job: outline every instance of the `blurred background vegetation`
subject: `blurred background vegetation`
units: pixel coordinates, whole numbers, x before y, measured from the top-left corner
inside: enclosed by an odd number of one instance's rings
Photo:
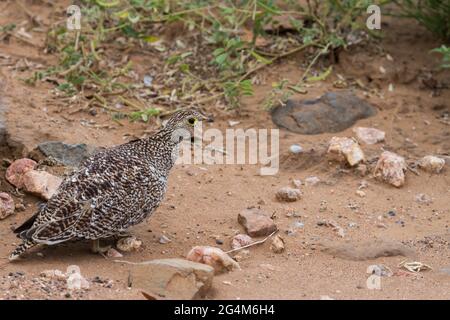
[[[47,69],[37,71],[25,81],[31,85],[50,78],[58,79],[56,87],[63,95],[74,96],[80,93],[91,103],[111,111],[116,119],[126,117],[133,121],[140,120],[145,121],[161,112],[160,106],[167,106],[171,109],[195,104],[222,103],[228,108],[238,108],[242,96],[253,95],[253,85],[258,82],[257,72],[276,61],[299,52],[305,52],[305,71],[294,84],[286,80],[272,85],[272,91],[267,94],[264,105],[268,109],[285,100],[294,93],[304,93],[308,83],[324,80],[332,71],[332,67],[338,56],[339,51],[358,43],[375,41],[383,36],[381,32],[366,28],[367,8],[371,3],[383,7],[382,12],[391,15],[415,19],[442,41],[442,46],[432,51],[442,54],[442,68],[450,68],[450,53],[447,45],[450,40],[450,0],[428,0],[424,1],[398,0],[329,0],[283,1],[261,0],[197,0],[193,1],[171,0],[84,0],[73,2],[82,8],[81,31],[67,30],[65,20],[53,25],[48,32],[45,51],[58,55],[59,63]],[[112,47],[125,54],[131,48],[149,49],[158,52],[161,59],[141,81],[137,82],[132,63],[127,59],[113,59],[108,55]],[[118,112],[114,106],[117,102],[132,107],[136,111],[125,113]],[[174,41],[161,41],[163,34],[166,38],[178,33],[184,37],[173,37]],[[1,26],[0,32],[9,32],[15,25]],[[325,59],[326,63],[316,67],[318,62]]]

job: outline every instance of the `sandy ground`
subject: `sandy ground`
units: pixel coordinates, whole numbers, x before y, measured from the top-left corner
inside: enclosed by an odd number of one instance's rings
[[[323,296],[339,299],[450,299],[450,169],[448,161],[443,172],[436,175],[419,171],[419,176],[408,170],[406,184],[398,189],[377,181],[369,175],[361,177],[356,171],[308,153],[298,159],[288,158],[288,147],[293,143],[300,143],[306,150],[323,148],[333,135],[353,136],[350,128],[337,134],[300,135],[280,130],[281,169],[276,176],[259,176],[259,165],[188,165],[175,167],[170,177],[166,199],[149,221],[133,228],[132,233],[145,242],[143,248],[137,252],[125,254],[124,260],[135,261],[184,256],[194,245],[213,245],[228,250],[231,237],[242,229],[237,220],[238,213],[247,207],[258,206],[272,214],[286,244],[286,252],[279,254],[271,252],[268,242],[251,248],[249,257],[240,262],[242,270],[216,276],[208,299],[318,299]],[[363,147],[369,159],[378,156],[383,149],[394,151],[413,161],[427,154],[450,154],[450,126],[444,115],[450,113],[448,89],[436,90],[425,85],[427,70],[432,70],[439,60],[427,52],[441,44],[415,23],[407,21],[391,21],[382,26],[389,30],[379,46],[353,49],[342,53],[332,76],[325,81],[313,85],[302,98],[315,98],[328,91],[336,91],[333,85],[338,73],[347,78],[359,79],[374,92],[366,96],[367,90],[355,89],[354,93],[372,103],[379,110],[376,116],[360,121],[356,125],[380,128],[386,132],[386,143]],[[118,145],[155,127],[151,124],[134,123],[123,126],[114,125],[108,114],[100,111],[95,117],[83,112],[69,114],[78,107],[51,98],[51,84],[40,83],[35,87],[29,87],[20,80],[28,73],[3,63],[0,67],[1,101],[9,108],[6,118],[9,132],[29,149],[43,141],[60,140],[70,143],[82,142],[102,146]],[[24,195],[25,210],[0,222],[0,299],[24,299],[37,298],[66,299],[66,291],[48,292],[35,280],[44,269],[65,269],[68,265],[77,264],[85,277],[113,280],[110,284],[93,283],[89,291],[73,294],[68,298],[111,299],[143,299],[138,290],[127,288],[127,279],[130,267],[90,253],[88,242],[70,243],[34,250],[18,263],[7,263],[6,257],[19,241],[10,230],[24,221],[35,212],[39,199]],[[298,55],[262,72],[263,84],[256,87],[256,96],[245,99],[241,109],[228,112],[219,111],[210,106],[205,108],[216,120],[207,126],[222,129],[228,128],[228,120],[240,121],[238,128],[274,128],[269,115],[262,107],[262,100],[272,82],[284,78],[295,79],[302,74],[302,56]],[[361,248],[369,254],[379,239],[392,243],[401,242],[412,251],[409,257],[396,256],[357,261],[356,249],[349,250],[353,258],[344,259],[322,251],[320,244]],[[12,38],[8,43],[0,43],[0,54],[12,57],[15,63],[24,58],[33,63],[47,63],[55,58],[43,53],[39,46],[31,46]],[[292,179],[304,179],[309,176],[317,176],[324,182],[315,186],[302,186],[303,198],[295,203],[280,203],[274,198],[277,188],[291,185]],[[394,277],[382,277],[381,290],[370,290],[366,288],[367,267],[373,264],[384,264],[394,271]],[[413,275],[400,271],[398,264],[405,260],[422,262],[431,266],[432,270]],[[0,24],[25,18],[24,14],[6,7],[0,14]],[[346,232],[342,239],[332,228],[316,225],[323,219],[336,221]],[[305,225],[292,236],[284,233],[295,220]],[[422,204],[414,200],[420,192],[432,197],[432,204]],[[355,193],[362,179],[368,182],[363,199]],[[434,78],[439,82],[449,84],[448,74],[434,72]],[[2,178],[0,191],[13,192],[13,188]],[[160,244],[157,239],[163,234],[172,239],[170,243]],[[12,159],[19,156],[4,150],[2,158]],[[42,43],[44,34],[34,33],[36,44]],[[95,120],[95,125],[83,126],[84,120]],[[143,61],[153,57],[131,57]],[[224,245],[216,245],[216,239],[224,240]],[[395,87],[393,92],[387,91],[390,83]],[[288,216],[294,210],[300,217]],[[387,69],[386,73],[380,72],[380,65]],[[395,216],[388,215],[388,211],[395,211]],[[386,58],[388,53],[394,61]]]

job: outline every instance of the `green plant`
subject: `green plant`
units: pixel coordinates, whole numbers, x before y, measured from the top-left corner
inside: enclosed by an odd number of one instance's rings
[[[442,60],[441,68],[450,68],[450,47],[448,47],[444,45],[443,44],[440,48],[436,48],[430,51],[433,52],[434,52],[442,54],[443,57]]]
[[[239,107],[240,97],[254,94],[252,84],[256,73],[279,60],[309,48],[311,52],[306,57],[309,61],[307,70],[297,82],[274,86],[275,92],[269,93],[268,104],[278,103],[294,93],[305,92],[304,83],[324,80],[333,70],[328,66],[315,70],[316,62],[347,45],[346,36],[354,30],[364,27],[365,10],[370,1],[364,0],[347,0],[307,1],[306,6],[294,1],[257,0],[197,0],[193,1],[171,0],[82,0],[80,4],[82,11],[82,29],[79,33],[67,30],[63,22],[49,29],[47,40],[47,51],[59,55],[59,64],[36,72],[26,81],[31,84],[51,77],[53,82],[57,79],[57,89],[66,94],[89,100],[88,105],[103,108],[114,113],[118,113],[111,105],[124,104],[126,109],[119,111],[133,121],[140,120],[147,121],[149,117],[163,114],[154,111],[194,104],[203,104],[221,99],[230,108]],[[152,80],[149,85],[136,78],[134,67],[129,61],[115,57],[113,52],[140,50],[153,53],[162,63],[151,64]],[[165,41],[160,32],[172,28],[186,28],[185,36],[173,41]],[[287,32],[281,31],[280,20],[287,22]]]
[[[419,1],[411,0],[393,0],[402,10],[402,15],[408,17],[416,19],[418,21],[434,34],[446,41],[450,41],[450,2],[447,0],[423,0]]]

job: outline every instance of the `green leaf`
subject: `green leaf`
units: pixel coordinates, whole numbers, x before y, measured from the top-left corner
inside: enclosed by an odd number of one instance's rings
[[[99,0],[95,0],[96,3],[100,6],[106,8],[111,8],[119,5],[120,3],[120,1],[119,0],[115,0],[108,2],[109,1]]]
[[[223,65],[227,59],[228,57],[228,53],[224,52],[226,53],[223,53],[216,57],[214,60],[218,65]]]
[[[272,61],[263,57],[255,52],[256,51],[252,51],[251,54],[257,61],[267,65],[272,63]]]
[[[184,73],[185,73],[189,72],[190,68],[191,67],[187,64],[181,64],[179,68],[181,72],[182,71]]]
[[[313,76],[309,77],[306,78],[306,81],[310,83],[312,82],[316,82],[325,80],[331,73],[332,69],[332,66],[329,66],[325,71],[317,76]]]
[[[148,43],[152,43],[156,42],[160,40],[161,39],[155,36],[149,35],[150,36],[146,36],[142,37],[143,40]]]
[[[264,3],[263,1],[259,0],[257,2],[258,6],[259,6],[265,10],[263,11],[265,11],[274,15],[279,15],[280,13],[279,9],[274,6],[270,6]]]

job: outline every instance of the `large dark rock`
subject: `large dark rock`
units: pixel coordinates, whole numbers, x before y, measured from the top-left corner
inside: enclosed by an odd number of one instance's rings
[[[370,117],[376,114],[376,109],[365,101],[361,99],[349,92],[338,93],[330,92],[317,99],[300,101],[292,100],[288,100],[285,106],[279,106],[272,111],[272,121],[279,126],[294,132],[304,134],[318,134],[327,132],[332,133],[341,131],[353,125],[357,120]]]
[[[38,145],[37,149],[41,152],[47,157],[51,157],[62,164],[68,166],[75,167],[79,166],[80,163],[85,160],[97,151],[99,150],[93,146],[89,146],[85,144],[67,144],[62,142],[54,141],[45,142]]]

